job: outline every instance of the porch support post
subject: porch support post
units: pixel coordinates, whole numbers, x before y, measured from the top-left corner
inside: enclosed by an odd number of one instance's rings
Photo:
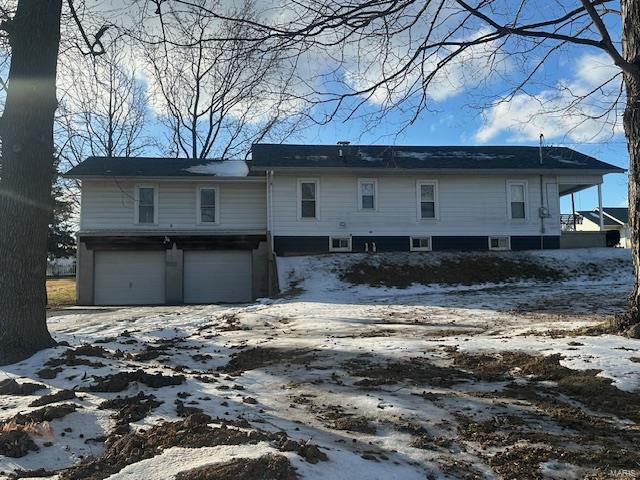
[[[602,184],[598,184],[597,186],[598,192],[598,201],[599,219],[599,223],[600,231],[604,230],[603,220],[603,216],[602,195]]]

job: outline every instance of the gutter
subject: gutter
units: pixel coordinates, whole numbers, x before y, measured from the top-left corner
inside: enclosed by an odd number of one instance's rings
[[[603,175],[613,173],[627,173],[627,169],[542,169],[538,168],[516,169],[477,169],[470,168],[460,169],[448,168],[444,169],[402,168],[375,168],[355,167],[351,168],[339,167],[321,167],[307,166],[303,168],[298,166],[294,167],[260,167],[250,166],[252,172],[279,172],[296,174],[296,173],[309,175],[310,172],[329,173],[375,173],[379,175],[408,174],[424,173],[425,174],[448,174],[452,175],[467,174],[483,175],[508,174],[562,175]]]

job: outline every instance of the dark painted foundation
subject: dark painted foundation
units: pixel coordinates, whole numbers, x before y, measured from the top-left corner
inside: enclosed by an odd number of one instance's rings
[[[283,256],[290,255],[313,254],[329,253],[329,236],[274,236],[274,249],[277,255]],[[352,252],[371,252],[375,243],[375,252],[397,252],[410,251],[410,236],[352,236]],[[488,236],[432,236],[432,246],[434,251],[488,251]],[[560,245],[560,236],[511,236],[511,250],[518,250],[558,249]]]

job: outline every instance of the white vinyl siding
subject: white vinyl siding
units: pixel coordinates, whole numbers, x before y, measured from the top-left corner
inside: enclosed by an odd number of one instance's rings
[[[317,178],[321,187],[317,219],[309,222],[298,221],[298,208],[292,199],[297,198],[298,176],[276,173],[273,180],[272,212],[273,234],[285,236],[365,236],[380,235],[437,236],[540,235],[540,222],[533,214],[520,221],[512,221],[508,215],[508,198],[506,191],[506,181],[526,181],[529,187],[527,208],[531,212],[538,211],[540,198],[539,176],[475,175],[440,175],[432,178],[415,175],[380,175],[377,179],[377,213],[359,210],[358,195],[353,193],[360,175],[323,175]],[[548,176],[544,178],[545,205],[549,208],[551,217],[545,220],[545,235],[560,235],[558,190],[556,177]],[[437,219],[419,219],[418,214],[418,183],[427,181],[437,182],[436,195]]]
[[[135,183],[109,180],[100,181],[84,180],[82,185],[81,230],[164,230],[235,231],[266,232],[266,190],[264,182],[219,182],[212,184],[217,190],[216,224],[198,223],[197,193],[196,182],[158,181],[156,211],[157,223],[149,225],[135,223]],[[200,184],[205,188],[210,185]]]

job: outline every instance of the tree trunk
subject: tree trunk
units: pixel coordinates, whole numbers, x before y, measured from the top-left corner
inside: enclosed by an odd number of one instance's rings
[[[627,103],[624,114],[624,128],[628,146],[629,158],[629,176],[628,185],[629,207],[629,222],[631,238],[631,247],[635,280],[634,288],[630,298],[628,312],[622,323],[623,328],[633,326],[629,333],[633,336],[640,337],[640,212],[640,73],[631,73],[625,72],[625,80],[627,99]],[[640,0],[622,0],[621,7],[623,30],[623,57],[630,63],[640,66],[640,13]]]
[[[57,106],[56,91],[56,69],[60,38],[61,0],[19,0],[15,17],[1,26],[8,33],[11,46],[11,61],[5,107],[0,123],[0,138],[2,142],[2,169],[0,183],[0,364],[8,364],[27,358],[37,351],[55,344],[46,327],[46,277],[47,233],[52,211],[51,187],[54,164],[53,121]]]

